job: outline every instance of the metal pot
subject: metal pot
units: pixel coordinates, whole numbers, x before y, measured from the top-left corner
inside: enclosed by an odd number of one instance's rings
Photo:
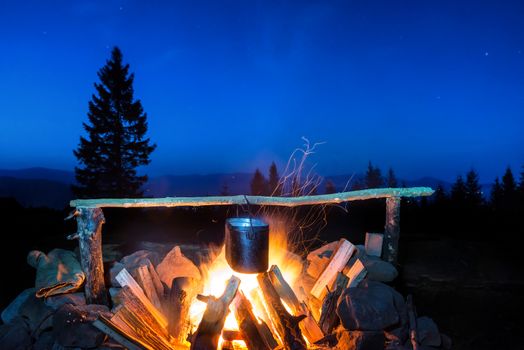
[[[225,235],[225,249],[226,259],[231,268],[236,271],[242,273],[257,273],[266,272],[268,268],[269,238],[269,225],[260,219],[250,218],[231,218],[226,220]]]

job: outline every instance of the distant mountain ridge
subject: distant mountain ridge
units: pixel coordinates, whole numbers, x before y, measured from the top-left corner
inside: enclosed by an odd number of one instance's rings
[[[70,186],[74,181],[74,173],[70,171],[38,167],[14,170],[0,169],[0,197],[15,197],[23,206],[46,206],[59,209],[65,208],[73,197]],[[150,178],[145,187],[144,195],[148,197],[183,196],[194,196],[217,195],[226,190],[229,195],[244,194],[249,193],[252,173],[239,173],[227,174],[218,173],[205,175],[167,175]],[[325,176],[318,193],[323,193],[325,181],[330,180],[334,183],[337,190],[342,191],[350,186],[353,181],[362,181],[364,176],[360,174],[344,175]],[[449,192],[451,183],[430,177],[424,177],[416,180],[399,180],[399,187],[403,182],[407,187],[422,186],[428,186],[434,189],[440,184]],[[481,185],[485,196],[489,195],[490,185]]]

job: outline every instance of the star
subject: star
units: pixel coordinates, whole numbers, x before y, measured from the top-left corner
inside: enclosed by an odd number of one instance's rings
[[[486,56],[490,55],[488,54],[490,53],[486,51],[484,54]]]

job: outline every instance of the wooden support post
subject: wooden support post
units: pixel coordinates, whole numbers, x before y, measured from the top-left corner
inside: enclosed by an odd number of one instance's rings
[[[400,205],[401,201],[400,197],[392,197],[386,199],[386,219],[384,236],[384,240],[383,259],[391,263],[397,264],[400,229]]]
[[[77,220],[77,237],[79,241],[80,256],[82,269],[86,276],[85,285],[85,290],[86,300],[88,304],[99,304],[108,305],[108,299],[106,287],[104,281],[104,272],[102,256],[102,225],[106,222],[101,208],[86,208],[80,207],[76,209],[78,210]]]

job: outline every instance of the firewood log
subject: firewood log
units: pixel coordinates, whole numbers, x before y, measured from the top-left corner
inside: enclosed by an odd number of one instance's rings
[[[265,332],[260,330],[260,326],[255,315],[253,313],[251,304],[242,292],[238,291],[236,296],[232,304],[234,312],[240,331],[240,333],[246,344],[249,350],[270,350],[275,348],[279,345],[271,335],[270,338],[266,338],[268,334]]]
[[[341,272],[339,272],[336,279],[335,284],[335,290],[329,291],[324,299],[320,318],[319,323],[323,331],[326,335],[330,334],[340,321],[338,316],[336,313],[337,303],[339,298],[343,291],[346,287],[349,281],[349,278]]]
[[[148,311],[163,328],[167,329],[168,322],[164,315],[155,307],[147,297],[142,289],[136,281],[128,272],[125,268],[120,271],[116,277],[116,279],[121,286],[122,287],[128,286],[132,294],[136,296],[140,301],[144,305]]]
[[[265,272],[258,274],[257,278],[270,314],[276,327],[278,333],[285,349],[290,350],[303,350],[307,348],[306,342],[303,337],[298,323],[307,316],[303,315],[299,316],[294,316],[288,313],[281,301],[280,296],[273,285],[267,272]]]
[[[413,305],[412,295],[408,295],[407,297],[406,304],[408,314],[409,322],[410,339],[412,346],[413,350],[418,350],[419,348],[418,338],[417,333],[417,321],[416,310],[414,304]]]
[[[197,295],[198,299],[207,303],[207,306],[202,319],[196,331],[191,340],[191,350],[217,350],[219,340],[225,321],[226,317],[229,311],[229,307],[237,292],[240,283],[240,279],[234,275],[228,280],[226,288],[221,297],[217,298],[213,296],[205,296]]]
[[[147,265],[142,265],[136,269],[137,283],[141,286],[145,294],[153,304],[153,305],[160,310],[162,310],[161,297],[164,295],[158,295],[156,288],[154,284]]]
[[[315,298],[322,300],[327,291],[326,286],[330,287],[333,283],[338,273],[343,270],[355,250],[355,246],[345,239],[341,239],[337,247],[333,253],[328,264],[315,283],[310,292]]]
[[[196,280],[190,277],[178,277],[173,279],[172,285],[169,294],[166,307],[168,316],[168,330],[171,336],[173,336],[177,344],[183,344],[186,340],[191,328],[189,317],[189,309],[197,293],[196,288]]]
[[[311,314],[311,313],[303,303],[300,303],[296,295],[283,276],[278,266],[274,265],[270,268],[268,275],[277,292],[281,298],[291,309],[294,316],[305,315],[306,317],[299,325],[304,335],[310,343],[314,343],[324,337],[324,335],[321,329]]]
[[[130,334],[130,332],[124,331],[110,320],[101,315],[93,322],[93,326],[106,334],[111,338],[128,349],[129,350],[149,350],[149,347],[138,339]]]

